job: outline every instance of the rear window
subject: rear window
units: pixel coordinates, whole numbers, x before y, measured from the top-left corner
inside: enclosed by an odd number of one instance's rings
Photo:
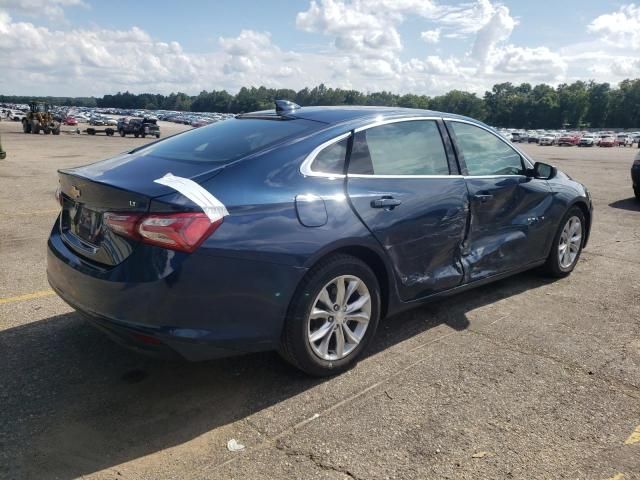
[[[245,118],[233,118],[187,132],[149,146],[138,151],[138,155],[151,155],[172,160],[226,164],[255,152],[276,144],[284,140],[313,130],[318,127],[319,123],[301,119],[288,120]]]

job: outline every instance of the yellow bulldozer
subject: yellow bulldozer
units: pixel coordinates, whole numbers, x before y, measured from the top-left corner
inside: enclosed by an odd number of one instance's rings
[[[22,120],[23,129],[24,133],[38,134],[40,133],[58,135],[60,134],[60,122],[54,118],[50,111],[50,106],[43,102],[30,102],[30,110]]]

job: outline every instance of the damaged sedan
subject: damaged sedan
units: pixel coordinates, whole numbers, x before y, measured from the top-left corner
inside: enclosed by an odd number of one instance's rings
[[[571,274],[588,239],[592,220],[592,203],[586,187],[549,165],[535,162],[492,129],[474,119],[438,112],[388,107],[300,107],[288,101],[276,101],[276,109],[242,115],[161,140],[98,163],[59,171],[58,199],[61,208],[48,242],[48,280],[59,296],[120,343],[141,351],[196,360],[275,349],[287,360],[310,375],[337,374],[353,365],[372,341],[380,319],[424,302],[537,267],[558,278]]]

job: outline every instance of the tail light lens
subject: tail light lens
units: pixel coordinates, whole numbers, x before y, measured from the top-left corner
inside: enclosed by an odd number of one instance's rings
[[[223,219],[213,222],[203,213],[194,212],[186,213],[154,214],[137,214],[109,212],[103,215],[103,223],[115,233],[130,238],[161,247],[191,253],[222,224]]]

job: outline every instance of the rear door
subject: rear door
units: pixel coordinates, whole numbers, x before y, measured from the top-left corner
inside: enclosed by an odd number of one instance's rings
[[[489,130],[472,123],[458,120],[449,120],[446,124],[454,143],[468,189],[471,213],[469,232],[465,242],[463,259],[467,276],[465,283],[523,267],[528,264],[544,258],[549,239],[554,230],[548,212],[552,203],[552,192],[546,180],[534,179],[524,174],[530,165],[518,152],[500,137]]]
[[[359,130],[354,135],[347,176],[347,191],[353,207],[358,215],[384,248],[393,266],[401,298],[407,301],[459,285],[463,278],[460,250],[466,227],[468,197],[464,180],[457,170],[443,143],[444,125],[436,119],[401,119]]]

